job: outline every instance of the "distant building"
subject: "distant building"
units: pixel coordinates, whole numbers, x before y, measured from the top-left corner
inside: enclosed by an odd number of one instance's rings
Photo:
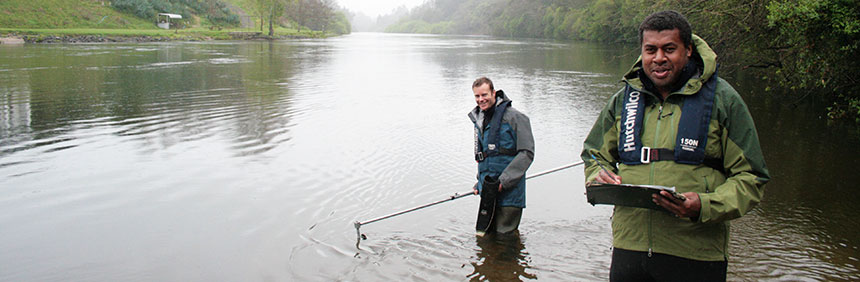
[[[182,19],[182,16],[177,14],[163,13],[159,13],[157,16],[157,26],[160,28],[166,29],[170,29],[171,24],[170,20],[173,19]]]

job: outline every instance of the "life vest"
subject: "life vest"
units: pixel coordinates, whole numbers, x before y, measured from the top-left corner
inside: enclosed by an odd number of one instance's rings
[[[482,125],[476,124],[475,131],[475,158],[479,163],[490,157],[494,157],[500,155],[516,155],[516,148],[511,149],[500,147],[499,140],[499,133],[501,130],[501,120],[507,108],[511,106],[511,100],[505,100],[495,107],[493,116],[489,124],[489,129],[488,136],[485,141],[486,145],[486,149],[482,144],[482,140],[481,131],[478,127]]]
[[[629,85],[625,87],[619,134],[618,151],[622,163],[629,165],[646,164],[655,161],[663,161],[672,160],[678,163],[695,165],[703,164],[723,172],[722,159],[705,158],[705,148],[707,143],[709,126],[714,104],[715,90],[717,82],[717,76],[715,72],[699,92],[685,97],[680,120],[678,126],[676,140],[674,149],[662,148],[650,148],[642,145],[641,134],[644,121],[645,101],[645,95]]]

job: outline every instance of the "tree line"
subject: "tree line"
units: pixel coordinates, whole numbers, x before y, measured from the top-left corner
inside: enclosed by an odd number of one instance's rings
[[[167,12],[181,15],[185,19],[191,19],[194,14],[202,15],[213,24],[230,25],[239,25],[239,17],[231,12],[222,1],[214,0],[205,1],[193,0],[114,0],[111,6],[120,11],[129,13],[141,18],[148,19],[154,19],[157,13]]]
[[[347,34],[351,32],[351,27],[345,13],[339,9],[333,0],[231,0],[234,4],[239,4],[259,19],[261,32],[267,24],[269,37],[274,35],[274,30],[277,26],[294,27],[300,30],[304,28],[315,31],[330,32],[337,34]],[[111,6],[120,11],[126,12],[145,19],[154,19],[157,13],[161,12],[180,14],[186,20],[192,19],[195,14],[208,20],[211,25],[227,27],[237,27],[240,23],[239,17],[229,9],[225,0],[114,0]]]
[[[849,118],[860,124],[860,84],[856,75],[860,67],[856,62],[860,59],[860,0],[584,0],[432,0],[411,10],[408,16],[385,29],[389,32],[452,34],[478,34],[511,37],[531,37],[616,43],[625,42],[638,43],[638,26],[647,15],[657,11],[671,9],[683,13],[692,24],[694,32],[706,39],[720,56],[721,64],[743,68],[761,70],[760,75],[776,90],[803,93],[814,93],[832,101],[827,114],[833,118]]]
[[[347,34],[351,32],[351,26],[345,12],[338,8],[333,0],[253,0],[252,4],[259,17],[262,31],[264,23],[268,23],[268,32],[269,36],[274,35],[274,25],[289,26],[295,26],[300,30],[304,27],[316,31],[325,31],[332,32],[336,34]]]

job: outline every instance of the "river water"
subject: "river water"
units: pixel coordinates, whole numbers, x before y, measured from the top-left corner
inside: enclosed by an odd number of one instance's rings
[[[0,266],[0,281],[326,281],[607,280],[610,257],[610,206],[591,206],[585,201],[581,166],[529,180],[527,203],[519,236],[476,238],[474,228],[478,198],[471,196],[362,226],[366,238],[357,249],[354,223],[470,191],[477,170],[472,155],[472,126],[466,114],[474,105],[470,85],[477,76],[487,75],[514,100],[513,105],[530,117],[536,141],[536,157],[529,174],[576,162],[588,129],[637,54],[634,47],[534,40],[361,33],[321,40],[0,46]],[[854,188],[860,180],[858,139],[849,130],[827,125],[809,100],[779,99],[762,92],[759,80],[737,73],[727,77],[745,97],[755,119],[773,181],[767,186],[764,201],[748,215],[733,222],[728,280],[860,280],[860,200]]]

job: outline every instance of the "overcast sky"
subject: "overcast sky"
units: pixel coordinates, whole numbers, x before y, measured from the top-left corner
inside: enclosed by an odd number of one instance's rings
[[[410,9],[421,4],[427,0],[336,0],[340,5],[354,12],[361,12],[373,18],[382,15],[390,13],[394,9],[402,5],[403,5]]]

